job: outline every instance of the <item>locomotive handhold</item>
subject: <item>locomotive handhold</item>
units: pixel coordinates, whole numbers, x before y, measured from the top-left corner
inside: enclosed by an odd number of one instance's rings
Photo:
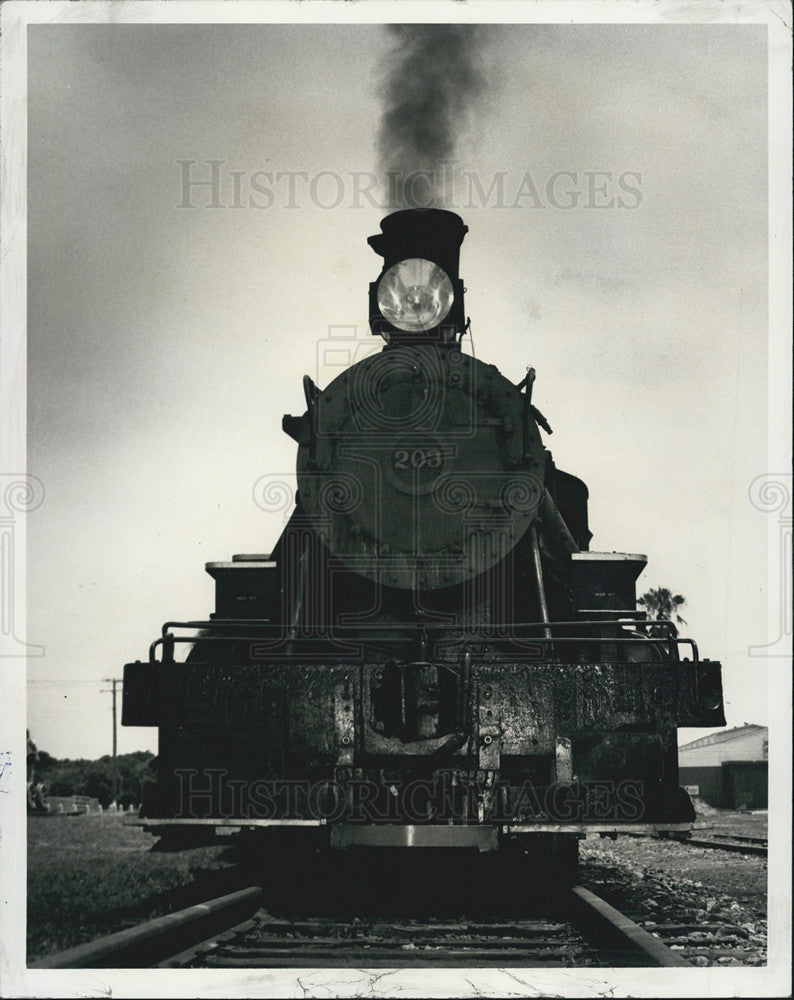
[[[145,662],[125,667],[123,723],[159,726],[158,782],[145,798],[140,822],[169,839],[211,837],[216,831],[311,827],[326,846],[434,846],[496,848],[548,835],[686,828],[695,812],[678,784],[676,727],[723,725],[720,664],[699,662],[696,646],[663,621],[650,623],[635,608],[635,581],[645,564],[644,555],[590,552],[586,485],[557,467],[539,435],[550,427],[532,402],[534,369],[518,384],[460,349],[465,326],[458,253],[467,228],[454,212],[414,209],[389,215],[369,243],[383,259],[382,273],[370,287],[371,329],[387,341],[383,351],[353,365],[322,389],[304,377],[305,414],[285,417],[282,427],[297,443],[297,492],[291,517],[271,553],[206,566],[216,582],[216,612],[208,621],[167,622]],[[183,642],[191,645],[185,663],[172,654]]]

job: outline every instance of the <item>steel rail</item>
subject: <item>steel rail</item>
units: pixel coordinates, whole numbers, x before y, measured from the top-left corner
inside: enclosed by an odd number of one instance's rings
[[[638,967],[692,967],[684,957],[584,887],[576,886],[563,892],[547,918],[435,921],[426,924],[377,919],[365,937],[356,937],[347,932],[354,928],[332,918],[280,920],[263,911],[240,927],[192,948],[161,964],[165,967],[208,964],[213,967],[303,967],[344,966],[390,968],[437,966],[450,967],[482,966],[537,967],[610,965]]]
[[[693,847],[721,850],[730,852],[763,857],[769,856],[767,846],[753,843],[739,842],[725,842],[715,839],[696,839],[684,836],[671,835],[669,839]]]
[[[726,833],[715,833],[710,836],[715,838],[732,840],[757,844],[765,846],[768,844],[768,837],[760,837]]]
[[[146,922],[133,927],[40,959],[28,965],[32,969],[131,967],[146,968],[175,952],[183,950],[189,943],[201,941],[210,934],[239,921],[242,915],[254,913],[261,902],[262,890],[261,886],[251,886],[237,891]]]
[[[733,837],[729,834],[715,835],[715,839],[707,838],[692,838],[687,832],[667,831],[661,833],[653,831],[638,831],[627,830],[619,832],[627,836],[672,841],[687,846],[718,850],[762,857],[769,856],[766,841],[761,838]]]
[[[598,896],[581,886],[573,886],[570,893],[576,901],[583,921],[594,928],[598,934],[613,942],[620,951],[626,950],[648,958],[648,965],[662,967],[691,967],[691,963]]]
[[[208,962],[215,967],[288,968],[306,966],[406,967],[434,965],[467,967],[472,965],[525,966],[616,965],[638,967],[688,967],[691,963],[590,891],[577,885],[556,897],[558,905],[547,918],[434,921],[423,923],[375,919],[370,937],[358,938],[333,933],[346,927],[342,921],[308,917],[295,921],[275,918],[261,908],[264,891],[257,885],[32,962],[31,969],[90,968],[173,968]]]

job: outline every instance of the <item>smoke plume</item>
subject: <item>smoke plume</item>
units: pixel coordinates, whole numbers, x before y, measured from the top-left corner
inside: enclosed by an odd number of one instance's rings
[[[489,29],[486,25],[408,25],[387,25],[394,42],[387,66],[382,91],[384,106],[378,138],[379,167],[385,178],[390,202],[394,208],[443,207],[442,161],[455,159],[456,145],[474,116],[486,87],[482,64],[482,56]]]

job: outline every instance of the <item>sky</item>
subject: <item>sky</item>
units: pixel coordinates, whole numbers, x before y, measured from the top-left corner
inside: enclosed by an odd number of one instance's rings
[[[213,584],[203,565],[242,552],[270,552],[283,526],[285,514],[262,509],[263,475],[294,484],[295,445],[281,430],[282,414],[303,412],[302,374],[325,386],[339,371],[339,351],[359,357],[375,347],[366,326],[368,284],[381,270],[365,239],[378,230],[386,194],[373,186],[384,69],[396,40],[379,25],[82,25],[61,23],[28,29],[28,470],[42,481],[46,498],[27,520],[28,639],[46,650],[28,663],[28,724],[39,747],[59,757],[95,757],[111,751],[111,705],[103,678],[121,677],[124,663],[144,658],[164,619],[203,619],[213,608]],[[666,586],[688,598],[682,613],[702,655],[723,661],[728,724],[768,722],[767,659],[749,656],[747,647],[769,642],[767,516],[748,500],[748,488],[767,465],[767,90],[765,29],[756,25],[494,25],[480,54],[487,86],[457,138],[453,206],[470,228],[460,255],[476,354],[518,382],[530,364],[538,371],[533,399],[555,431],[547,441],[557,465],[588,483],[593,550],[646,553],[650,562],[638,587]],[[119,728],[119,752],[156,748],[155,730]]]

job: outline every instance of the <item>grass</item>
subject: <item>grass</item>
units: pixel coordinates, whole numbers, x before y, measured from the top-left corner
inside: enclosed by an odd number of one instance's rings
[[[28,962],[211,897],[217,893],[222,873],[231,867],[225,859],[229,849],[222,847],[198,848],[176,853],[150,853],[156,839],[138,827],[127,826],[121,814],[69,816],[28,816]]]

